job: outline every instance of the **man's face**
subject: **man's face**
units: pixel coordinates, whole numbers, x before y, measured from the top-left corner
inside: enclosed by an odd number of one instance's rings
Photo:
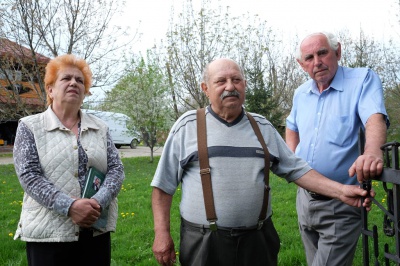
[[[323,35],[315,35],[307,38],[303,41],[300,47],[301,53],[301,59],[297,62],[302,66],[303,70],[307,72],[311,78],[315,80],[320,90],[321,91],[329,87],[332,80],[335,75],[338,68],[338,60],[340,60],[341,52],[340,44],[337,51],[332,50],[328,43],[327,38]]]
[[[201,84],[203,90],[209,98],[213,109],[218,115],[226,112],[232,112],[241,111],[242,105],[245,99],[245,92],[246,82],[238,66],[234,61],[227,59],[218,59],[210,64],[208,70],[208,81]]]

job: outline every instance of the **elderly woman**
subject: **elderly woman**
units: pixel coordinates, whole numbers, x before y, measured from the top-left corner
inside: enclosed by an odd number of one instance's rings
[[[123,167],[118,152],[112,141],[106,124],[96,117],[81,112],[80,107],[91,86],[92,74],[87,62],[72,55],[63,55],[51,60],[46,67],[45,82],[48,106],[46,112],[22,118],[18,126],[14,148],[14,158],[15,168],[24,193],[21,216],[15,236],[26,242],[27,257],[29,265],[110,265],[111,259],[111,247],[110,232],[115,231],[117,215],[117,199],[124,177]],[[105,178],[96,194],[89,198],[82,198],[87,171],[92,168],[103,173]]]

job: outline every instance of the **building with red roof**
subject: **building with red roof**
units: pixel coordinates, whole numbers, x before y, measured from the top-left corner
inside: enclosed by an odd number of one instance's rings
[[[42,112],[46,106],[46,96],[44,92],[43,78],[45,72],[45,68],[50,58],[35,52],[15,42],[4,38],[0,38],[0,139],[7,141],[9,143],[13,143],[15,135],[18,119],[31,114]]]

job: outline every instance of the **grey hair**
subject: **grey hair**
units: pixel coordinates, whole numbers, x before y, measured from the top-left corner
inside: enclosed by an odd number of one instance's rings
[[[318,35],[324,35],[326,38],[329,45],[332,50],[337,51],[337,50],[339,47],[339,43],[336,36],[333,34],[329,32],[326,32],[322,31],[320,32],[313,33],[311,34],[306,36],[299,44],[297,48],[296,54],[296,58],[297,60],[301,60],[302,58],[301,45],[304,40],[310,37]]]
[[[208,84],[209,78],[209,68],[210,64],[219,59],[215,59],[213,60],[207,64],[206,65],[203,70],[202,77],[202,83]],[[221,59],[225,59],[234,62],[238,67],[243,78],[244,80],[245,78],[244,71],[242,67],[234,60],[226,58],[218,58]]]

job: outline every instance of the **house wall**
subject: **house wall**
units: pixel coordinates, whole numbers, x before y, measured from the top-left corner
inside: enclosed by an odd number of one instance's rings
[[[24,47],[13,41],[4,38],[0,38],[0,139],[6,140],[8,144],[13,144],[19,119],[25,115],[41,112],[46,108],[46,95],[40,91],[38,78],[43,78],[45,71],[45,67],[51,58],[47,57],[38,53],[34,53],[34,58],[32,52],[29,48]],[[15,85],[19,86],[19,92],[15,96],[15,90],[10,89],[10,82]],[[41,75],[35,74],[35,70],[38,65]]]

